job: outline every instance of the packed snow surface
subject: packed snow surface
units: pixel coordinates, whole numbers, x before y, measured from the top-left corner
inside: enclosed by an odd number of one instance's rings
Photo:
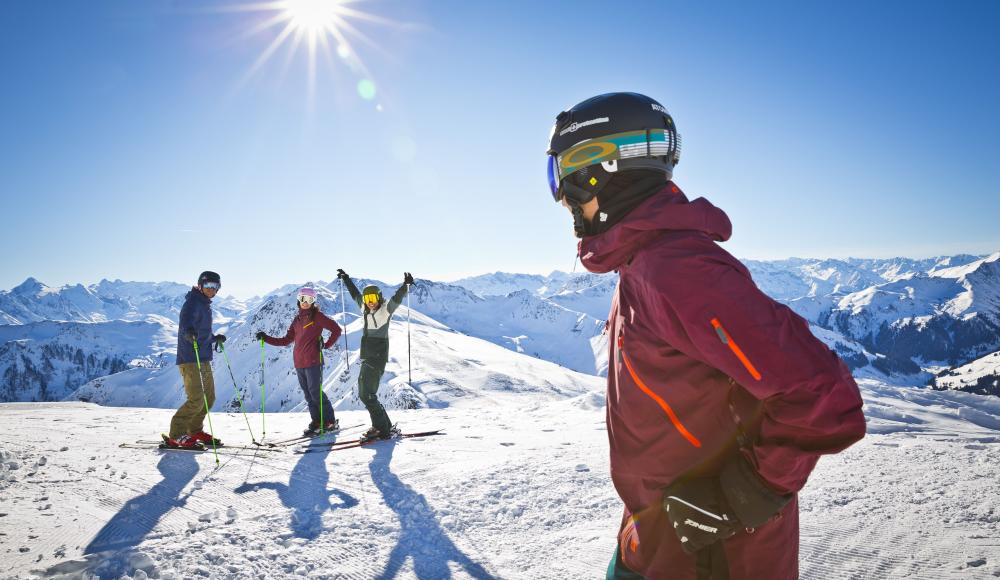
[[[171,410],[103,407],[82,402],[0,404],[0,577],[212,578],[601,578],[614,545],[621,506],[609,479],[602,379],[583,379],[577,391],[557,398],[543,389],[516,392],[483,389],[446,407],[389,411],[405,432],[443,428],[445,435],[385,442],[344,451],[300,453],[305,444],[274,451],[221,449],[218,466],[211,452],[197,454],[117,447],[119,443],[154,439],[167,427]],[[821,460],[801,497],[802,533],[800,560],[802,578],[992,578],[1000,575],[1000,401],[962,393],[896,387],[862,379],[870,435],[844,453]],[[272,414],[215,413],[212,419],[217,434],[231,445],[251,443],[247,423],[258,439],[266,420],[266,441],[297,435],[308,419],[303,413]],[[363,410],[338,411],[342,426],[357,426],[338,435],[353,439],[369,419]]]

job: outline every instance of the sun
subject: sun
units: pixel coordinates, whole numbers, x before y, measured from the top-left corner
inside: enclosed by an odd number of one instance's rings
[[[283,0],[283,9],[288,17],[290,25],[296,29],[303,30],[312,35],[325,31],[330,27],[335,25],[335,19],[336,9],[340,3],[335,0]]]
[[[356,7],[366,0],[270,0],[230,8],[237,11],[266,13],[266,17],[246,33],[249,37],[271,30],[277,30],[276,34],[247,72],[241,84],[245,83],[262,69],[274,54],[284,46],[289,45],[289,61],[299,53],[299,48],[303,47],[308,60],[308,94],[311,102],[315,92],[318,59],[321,55],[332,69],[339,63],[346,66],[357,78],[357,92],[361,98],[369,101],[375,99],[375,84],[352,41],[358,41],[374,49],[379,49],[378,45],[361,32],[355,24],[360,21],[385,25],[397,25],[395,22],[364,11]]]

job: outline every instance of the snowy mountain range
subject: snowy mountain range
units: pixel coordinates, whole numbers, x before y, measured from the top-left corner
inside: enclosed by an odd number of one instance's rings
[[[814,333],[842,356],[857,374],[913,385],[928,384],[933,376],[1000,349],[1000,252],[987,256],[965,255],[926,259],[882,259],[746,261],[757,284],[771,296],[787,304],[810,322]],[[32,278],[0,296],[0,401],[51,400],[65,398],[90,381],[74,398],[117,404],[172,405],[180,389],[173,363],[177,316],[188,286],[172,283],[112,282],[51,288]],[[555,272],[547,276],[498,272],[446,283],[419,279],[410,296],[415,362],[442,347],[446,336],[458,334],[586,374],[602,375],[607,373],[607,343],[602,331],[618,276]],[[216,327],[231,338],[227,344],[236,382],[247,406],[260,405],[260,348],[251,338],[258,329],[281,336],[295,311],[294,294],[300,284],[287,284],[262,297],[244,301],[224,297],[214,301]],[[266,409],[291,410],[302,404],[288,349],[266,348]],[[320,306],[349,329],[347,340],[351,359],[357,359],[358,337],[357,310],[347,297],[347,314],[341,313],[340,282],[312,282],[320,291]],[[358,406],[351,394],[357,368],[346,369],[342,342],[328,355],[328,394],[346,409]],[[431,385],[410,386],[387,371],[386,403],[403,408],[441,403],[422,389]],[[411,313],[403,304],[392,325],[395,361],[405,361],[405,315]],[[226,369],[216,366],[221,406],[238,404]],[[376,283],[390,296],[396,286],[359,278],[358,284]],[[947,387],[986,392],[967,383]],[[124,395],[130,388],[142,388],[142,394]]]

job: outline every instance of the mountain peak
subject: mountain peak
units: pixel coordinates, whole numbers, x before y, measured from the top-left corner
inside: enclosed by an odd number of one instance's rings
[[[33,277],[28,277],[25,281],[11,290],[12,293],[23,294],[31,294],[36,293],[47,288],[47,286]]]

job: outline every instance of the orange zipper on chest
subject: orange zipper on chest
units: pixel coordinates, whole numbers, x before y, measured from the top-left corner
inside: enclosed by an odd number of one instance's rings
[[[687,430],[671,407],[665,400],[650,389],[642,380],[638,375],[631,363],[630,359],[625,353],[623,335],[619,333],[618,340],[618,346],[621,359],[634,382],[642,392],[655,401],[665,413],[672,424],[683,437],[692,445],[697,448],[700,448],[702,444],[691,432]]]

